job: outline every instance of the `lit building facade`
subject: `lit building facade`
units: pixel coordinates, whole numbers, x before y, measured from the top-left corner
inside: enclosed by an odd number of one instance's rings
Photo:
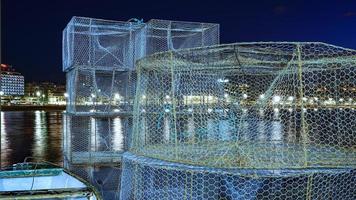
[[[66,101],[65,96],[65,85],[57,84],[49,82],[36,83],[32,82],[33,83],[26,83],[25,86],[25,90],[24,103],[27,104],[39,104],[58,105],[65,105]]]
[[[3,96],[23,96],[24,94],[24,77],[20,73],[15,71],[13,67],[10,65],[5,64],[1,64],[0,77],[0,91],[2,91]]]

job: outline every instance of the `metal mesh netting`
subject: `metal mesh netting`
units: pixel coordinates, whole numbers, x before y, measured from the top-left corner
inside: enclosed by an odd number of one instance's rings
[[[144,46],[145,40],[145,26],[143,23],[112,21],[79,17],[73,17],[63,32],[63,71],[67,72],[67,112],[77,113],[82,112],[125,112],[130,110],[129,103],[133,96],[132,91],[134,87],[135,78],[134,69],[134,61],[144,56],[145,52]]]
[[[149,53],[153,53],[165,50],[170,50],[215,44],[219,43],[219,26],[215,24],[170,21],[166,20],[151,20],[147,24],[141,23],[113,21],[79,17],[73,17],[63,32],[63,69],[66,73],[67,83],[67,112],[65,128],[67,137],[64,138],[65,147],[65,154],[68,160],[75,163],[85,163],[119,161],[121,153],[125,150],[127,146],[117,145],[122,142],[117,140],[118,134],[124,141],[131,131],[130,125],[124,125],[131,121],[133,102],[135,96],[136,76],[134,61]]]
[[[182,22],[155,19],[145,23],[112,21],[79,17],[73,17],[63,32],[63,71],[67,72],[67,111],[72,113],[85,112],[132,112],[132,109],[136,79],[135,68],[134,62],[138,59],[156,52],[205,46],[219,43],[219,25],[206,23]]]
[[[63,32],[63,71],[68,71],[74,67],[82,66],[100,69],[106,68],[109,69],[133,69],[136,60],[144,56],[163,51],[205,46],[219,44],[219,25],[210,23],[188,22],[153,19],[146,23],[115,21],[81,17],[73,17]]]
[[[80,17],[73,17],[63,32],[63,71],[69,71],[71,68],[81,66],[99,69],[117,69],[128,70],[133,69],[135,60],[142,57],[146,52],[142,46],[145,34],[144,24],[142,23],[114,21]]]
[[[356,51],[321,43],[274,43],[242,43],[160,53],[149,56],[139,61],[137,73],[138,77],[134,113],[134,124],[131,153],[146,157],[138,157],[128,154],[124,156],[124,169],[121,195],[122,199],[148,199],[160,197],[170,199],[354,199],[355,177],[354,169],[356,164],[355,121],[354,115],[356,91]],[[195,166],[201,166],[205,169],[196,172]],[[201,187],[203,192],[194,194]],[[246,175],[245,170],[250,170]]]
[[[335,47],[319,43],[258,43],[254,44],[237,44],[183,51],[162,53],[141,60],[138,64],[138,82],[134,123],[135,125],[132,152],[166,160],[220,167],[274,168],[285,167],[302,167],[319,165],[340,166],[355,164],[355,121],[353,117],[355,104],[355,51]]]
[[[104,199],[119,199],[119,193],[121,173],[121,168],[120,164],[113,164],[109,165],[101,164],[81,165],[73,164],[65,160],[64,163],[64,167],[69,170],[73,173],[87,181],[95,187],[99,192]]]
[[[121,183],[120,199],[142,199],[146,200],[155,199],[161,199],[178,200],[182,199],[201,200],[205,199],[210,200],[254,200],[258,199],[265,200],[317,200],[322,199],[345,200],[351,200],[355,199],[355,187],[356,171],[349,169],[309,169],[307,168],[299,170],[288,169],[274,170],[243,170],[237,169],[229,170],[216,168],[202,167],[169,162],[136,155],[125,152],[123,160],[123,167]]]
[[[135,95],[136,79],[135,64],[136,60],[150,54],[163,51],[205,46],[219,43],[219,25],[215,24],[170,21],[166,20],[152,20],[147,23],[135,22],[124,22],[78,17],[73,17],[63,32],[63,69],[66,73],[67,83],[67,108],[64,117],[63,150],[67,168],[88,180],[103,192],[104,199],[117,199],[120,176],[115,167],[110,166],[121,162],[121,154],[127,149],[131,138],[133,101]],[[104,178],[108,184],[100,183]],[[102,165],[111,165],[104,169]]]
[[[132,118],[120,116],[102,115],[103,116],[95,115],[76,115],[65,113],[63,116],[64,131],[63,132],[63,152],[66,159],[73,164],[100,163],[104,164],[107,163],[117,163],[121,162],[121,155],[127,148],[128,142],[129,142],[127,137],[132,128]]]
[[[105,113],[111,112],[115,113],[132,111],[132,106],[133,102],[135,81],[136,77],[134,71],[110,70],[95,70],[88,68],[75,68],[68,72],[67,73],[67,91],[68,95],[67,100],[67,112],[76,113],[92,113],[96,112]]]
[[[146,49],[146,55],[150,55],[157,52],[161,52],[165,51],[207,46],[219,44],[219,25],[210,23],[188,22],[163,20],[153,19],[147,22],[146,29],[146,39],[145,43]]]

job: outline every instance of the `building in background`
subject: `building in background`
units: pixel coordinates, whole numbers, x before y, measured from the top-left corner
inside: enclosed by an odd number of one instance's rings
[[[1,64],[0,77],[0,100],[1,104],[13,105],[17,104],[32,105],[66,105],[65,85],[58,84],[50,82],[45,82],[37,83],[33,82],[24,84],[24,76],[20,73],[15,71],[15,70],[11,65],[5,64]]]
[[[21,75],[21,73],[15,71],[15,70],[11,65],[5,64],[1,64],[0,67],[0,92],[3,103],[10,103],[13,101],[15,102],[19,101],[24,94],[24,76]]]
[[[15,71],[15,69],[10,65],[5,64],[1,64],[1,75],[0,80],[1,84],[0,85],[0,89],[3,93],[4,96],[23,96],[24,94],[24,76],[21,75],[21,73]]]
[[[41,83],[26,83],[25,86],[25,95],[23,101],[26,105],[27,104],[56,105],[63,105],[66,103],[65,98],[65,85],[56,84],[51,82],[43,82]]]

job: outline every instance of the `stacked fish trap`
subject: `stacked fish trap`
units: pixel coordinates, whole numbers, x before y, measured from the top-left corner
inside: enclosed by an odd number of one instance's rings
[[[124,154],[120,196],[122,200],[175,199],[245,199],[302,200],[333,199],[355,199],[356,155],[355,109],[356,105],[356,51],[322,43],[260,42],[262,43],[240,43],[157,53],[146,57],[137,62],[137,85],[134,110],[132,139],[129,151]]]
[[[121,155],[129,146],[132,127],[132,114],[136,83],[136,74],[135,61],[145,56],[156,52],[213,45],[219,43],[219,26],[215,24],[187,22],[181,22],[162,20],[151,20],[147,23],[135,21],[128,22],[112,21],[79,17],[73,17],[63,32],[63,69],[66,73],[67,83],[67,107],[64,117],[63,149],[66,167],[82,176],[91,182],[103,192],[106,199],[117,199],[120,176]]]

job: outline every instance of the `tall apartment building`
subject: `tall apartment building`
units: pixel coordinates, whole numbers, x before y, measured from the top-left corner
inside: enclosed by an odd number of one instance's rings
[[[2,96],[23,96],[24,94],[24,76],[21,75],[21,73],[15,71],[15,69],[10,65],[5,64],[1,64],[0,77],[0,91],[3,93]]]

